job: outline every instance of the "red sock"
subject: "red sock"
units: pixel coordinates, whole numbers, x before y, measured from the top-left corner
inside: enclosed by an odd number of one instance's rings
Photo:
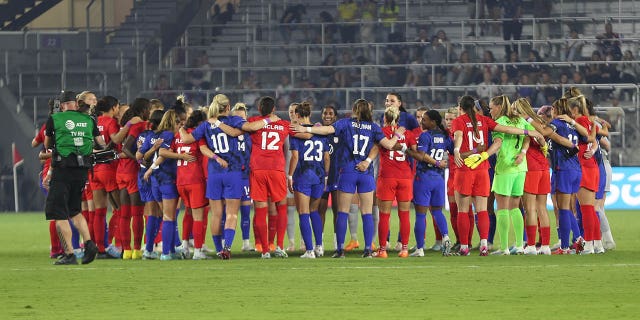
[[[108,243],[110,244],[114,243],[114,239],[115,241],[115,245],[119,247],[122,247],[119,237],[117,236],[118,232],[118,227],[120,219],[121,211],[120,209],[113,209],[113,212],[108,225]],[[120,205],[123,206],[125,205]]]
[[[487,210],[478,212],[478,227],[480,238],[481,239],[488,239],[489,230],[490,226],[490,222],[488,214]]]
[[[119,237],[121,245],[123,250],[131,250],[131,206],[127,204],[123,204],[121,207],[119,217],[119,224],[117,230],[119,233]]]
[[[189,210],[184,214],[182,224],[183,224],[182,235],[182,240],[189,240],[192,234],[193,224],[194,223],[193,216],[191,213],[191,209],[187,209]]]
[[[468,214],[467,212],[458,212],[459,218],[458,220],[457,218],[457,223],[459,234],[459,240],[461,245],[469,245],[469,233],[470,233],[469,229],[471,229],[469,223],[469,219],[467,218]]]
[[[538,232],[538,243],[542,243],[542,233],[540,232]],[[537,219],[537,226],[538,230],[541,230],[540,223],[539,219]]]
[[[434,217],[433,218],[433,214],[432,217],[432,222],[434,230],[435,235],[435,239],[438,241],[441,241],[442,239],[442,235],[438,227]]]
[[[546,245],[548,246],[550,242],[550,227],[548,226],[546,227],[540,227],[540,231],[541,243],[542,245]]]
[[[95,243],[97,244],[99,252],[103,253],[105,252],[104,241],[106,222],[105,223],[106,215],[106,208],[100,208],[95,210],[93,222],[93,229],[95,237]]]
[[[390,213],[386,213],[380,212],[379,216],[378,229],[378,233],[379,243],[381,248],[386,248],[387,242],[387,235],[389,234],[390,222]]]
[[[525,227],[527,238],[527,245],[530,246],[535,246],[536,239],[537,227],[536,225],[527,225]]]
[[[467,214],[469,223],[468,236],[468,244],[471,245],[472,243],[473,234],[475,225],[475,220],[473,212],[470,207],[470,211]]]
[[[459,241],[459,235],[457,222],[458,212],[457,204],[454,202],[449,202],[450,210],[450,217],[451,225],[455,235],[456,239],[456,241]]]
[[[141,250],[141,247],[145,225],[143,217],[144,213],[144,206],[132,206],[131,209],[132,219],[133,241],[133,249],[137,250]]]
[[[267,221],[268,229],[267,233],[268,237],[268,244],[273,244],[276,236],[278,216],[269,214],[268,217],[268,223]]]
[[[254,241],[257,248],[258,243],[261,247],[261,241],[260,232],[259,228],[257,228],[256,220],[256,216],[255,213],[252,219],[252,227],[254,235]],[[257,213],[257,210],[256,211]]]
[[[51,252],[57,253],[62,251],[62,249],[58,235],[56,225],[54,220],[49,221],[49,230],[50,238]]]
[[[403,246],[407,246],[408,244],[410,234],[411,230],[410,215],[409,211],[398,211],[399,218],[400,222],[400,232],[401,242]]]
[[[195,221],[194,219],[193,224],[193,230],[194,248],[198,249],[201,248],[204,241],[203,226],[203,221]]]
[[[203,211],[203,221],[202,219],[203,225],[202,224],[203,232],[202,230],[203,239],[207,238],[206,237],[208,221],[209,206],[206,206]],[[204,239],[203,242],[204,244]]]
[[[277,246],[284,250],[284,240],[288,222],[287,209],[287,205],[286,204],[282,205],[276,205],[277,213],[277,222],[276,226],[277,230]]]
[[[595,240],[593,233],[595,229],[593,225],[597,219],[597,215],[596,217],[595,214],[594,206],[590,205],[579,205],[582,213],[582,221],[584,232],[584,240],[589,241]]]
[[[254,228],[257,237],[259,237],[262,248],[262,253],[266,253],[269,252],[268,230],[267,221],[268,209],[267,207],[259,208],[255,208],[254,224]]]

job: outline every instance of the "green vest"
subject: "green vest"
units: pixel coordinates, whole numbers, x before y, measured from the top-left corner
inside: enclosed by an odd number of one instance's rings
[[[66,157],[73,153],[80,155],[87,156],[91,154],[93,149],[93,135],[94,121],[89,115],[75,111],[67,111],[60,113],[56,113],[52,115],[54,125],[55,143],[56,150],[61,156]]]

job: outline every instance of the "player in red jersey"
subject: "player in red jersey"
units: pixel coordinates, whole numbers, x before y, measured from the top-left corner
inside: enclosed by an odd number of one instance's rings
[[[380,148],[380,170],[377,181],[376,194],[379,201],[380,215],[378,230],[378,236],[380,245],[375,257],[386,258],[387,238],[389,231],[389,226],[390,214],[393,200],[397,200],[398,204],[398,214],[400,221],[400,227],[401,249],[398,256],[404,258],[408,257],[408,250],[407,248],[411,226],[409,213],[410,209],[410,202],[413,196],[413,172],[411,160],[403,151],[397,151]],[[389,139],[398,134],[394,133],[398,127],[398,120],[400,112],[397,108],[389,107],[385,110],[384,117],[385,125],[382,130],[383,135]],[[396,142],[403,146],[411,148],[412,150],[416,150],[416,140],[411,131],[406,131]]]
[[[472,96],[462,96],[459,101],[459,106],[462,114],[452,122],[452,130],[454,134],[454,159],[457,166],[454,181],[454,188],[456,192],[456,201],[460,215],[465,216],[469,214],[459,210],[468,210],[473,197],[474,203],[478,212],[478,227],[481,240],[480,251],[483,256],[488,255],[487,239],[489,231],[489,219],[487,209],[487,198],[490,192],[489,165],[485,160],[489,157],[486,152],[472,155],[479,162],[472,169],[464,164],[462,154],[469,151],[477,152],[478,146],[487,144],[489,131],[495,131],[518,135],[527,135],[541,139],[543,137],[536,131],[531,131],[500,125],[490,118],[476,113],[476,102]],[[460,255],[469,255],[469,228],[472,228],[468,219],[458,219],[457,223],[461,246],[459,251]]]

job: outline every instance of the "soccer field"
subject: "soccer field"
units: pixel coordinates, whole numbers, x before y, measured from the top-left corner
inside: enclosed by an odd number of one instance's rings
[[[444,257],[432,251],[423,258],[400,259],[391,251],[388,259],[361,259],[358,252],[348,253],[346,259],[321,258],[310,260],[297,258],[302,252],[290,254],[288,259],[261,260],[257,253],[239,253],[240,240],[235,240],[232,260],[180,261],[143,261],[97,260],[90,265],[54,266],[48,256],[48,229],[42,213],[0,214],[0,294],[0,319],[235,319],[459,319],[623,319],[637,319],[640,307],[635,299],[640,285],[640,213],[631,211],[608,211],[608,215],[618,248],[599,256],[499,256],[479,257],[476,250],[468,257]],[[325,247],[331,251],[331,230],[327,230]],[[397,218],[392,217],[392,235],[397,231]],[[427,246],[433,243],[432,232],[428,235]],[[557,240],[552,231],[552,244]],[[210,237],[207,242],[212,248]]]

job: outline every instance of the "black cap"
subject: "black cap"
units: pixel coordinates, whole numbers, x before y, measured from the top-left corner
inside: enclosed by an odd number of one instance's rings
[[[62,103],[70,101],[76,101],[76,94],[72,91],[62,91],[59,96],[58,98],[61,104]]]

